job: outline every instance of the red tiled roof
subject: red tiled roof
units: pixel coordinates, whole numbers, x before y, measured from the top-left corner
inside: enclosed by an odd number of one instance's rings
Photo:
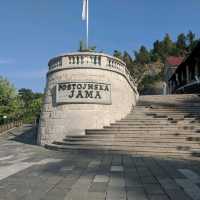
[[[166,59],[166,64],[176,66],[180,65],[183,61],[185,59],[183,57],[179,57],[171,56]]]

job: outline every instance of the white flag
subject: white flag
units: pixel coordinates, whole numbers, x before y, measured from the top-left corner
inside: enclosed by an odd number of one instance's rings
[[[83,5],[82,16],[82,20],[86,20],[87,16],[87,15],[88,9],[87,11],[88,6],[87,3],[88,5],[88,0],[83,0]]]

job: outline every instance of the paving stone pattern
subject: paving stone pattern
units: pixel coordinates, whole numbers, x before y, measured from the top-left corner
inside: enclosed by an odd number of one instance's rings
[[[8,134],[0,137],[0,200],[200,200],[200,160],[185,160],[163,157],[145,157],[134,155],[124,155],[109,153],[102,153],[91,151],[86,152],[76,151],[58,152],[45,149],[24,141],[20,143],[19,135],[26,132],[27,126],[18,130],[14,130]]]

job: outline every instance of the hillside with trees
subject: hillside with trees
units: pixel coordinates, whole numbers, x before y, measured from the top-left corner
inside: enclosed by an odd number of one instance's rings
[[[132,56],[126,51],[122,52],[115,50],[113,55],[121,59],[127,63],[127,67],[131,74],[135,79],[138,86],[139,92],[143,94],[150,93],[154,93],[154,91],[149,91],[159,88],[163,80],[164,65],[166,60],[168,56],[186,57],[195,47],[199,40],[193,32],[189,31],[186,35],[182,33],[178,35],[176,41],[172,40],[169,34],[166,34],[164,38],[161,41],[157,40],[153,43],[153,49],[148,49],[142,45],[137,52],[136,50]]]

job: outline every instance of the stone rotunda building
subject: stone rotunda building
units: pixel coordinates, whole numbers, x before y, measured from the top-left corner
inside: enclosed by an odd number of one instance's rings
[[[50,144],[55,140],[60,141],[67,136],[76,136],[85,135],[85,129],[99,129],[124,117],[129,113],[139,97],[135,83],[126,67],[126,65],[122,60],[103,53],[85,52],[64,54],[51,59],[48,64],[49,70],[47,74],[47,78],[45,90],[45,97],[40,120],[38,136],[38,143],[42,145]]]

